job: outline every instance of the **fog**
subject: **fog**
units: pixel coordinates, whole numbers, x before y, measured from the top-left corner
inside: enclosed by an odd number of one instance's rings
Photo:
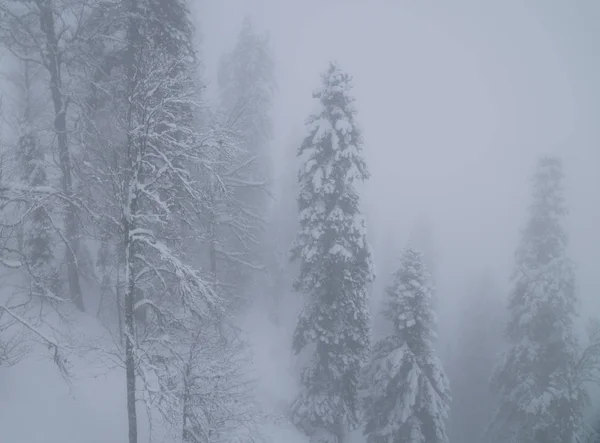
[[[497,276],[500,283],[507,282],[513,267],[513,256],[529,203],[532,168],[541,153],[559,154],[565,162],[571,256],[576,262],[583,313],[599,313],[597,267],[600,262],[600,175],[596,169],[600,161],[600,90],[598,83],[600,64],[598,53],[600,5],[591,0],[576,3],[507,1],[490,3],[463,1],[436,3],[428,2],[313,0],[304,2],[256,0],[205,1],[198,12],[207,66],[216,66],[216,59],[235,42],[236,30],[247,13],[258,26],[269,33],[275,56],[278,87],[275,106],[275,150],[290,149],[303,133],[304,120],[313,107],[311,93],[318,84],[318,75],[330,59],[336,59],[354,78],[359,123],[364,132],[365,156],[372,176],[363,193],[369,232],[378,271],[387,271],[378,260],[389,249],[402,247],[417,223],[425,218],[431,226],[437,262],[439,296],[448,310],[461,294],[461,283],[468,274],[489,267]]]
[[[311,443],[594,443],[600,442],[600,3],[594,0],[559,1],[241,0],[187,0],[196,34],[187,27],[184,0],[56,0],[29,2],[0,0],[0,281],[0,443],[20,442]],[[559,196],[532,192],[561,168],[564,173],[567,249],[563,251]],[[345,72],[351,76],[356,117],[347,106]],[[238,61],[254,46],[265,66],[253,66],[254,58]],[[359,156],[363,157],[371,177],[360,179]],[[362,153],[357,147],[353,123],[362,131]],[[276,88],[271,92],[269,66],[271,54]],[[540,258],[554,240],[550,259]],[[414,345],[411,327],[422,335]],[[511,440],[493,427],[509,429]],[[255,42],[267,34],[268,46]]]

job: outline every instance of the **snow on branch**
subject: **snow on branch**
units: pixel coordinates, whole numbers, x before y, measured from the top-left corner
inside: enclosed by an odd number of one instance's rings
[[[67,359],[60,352],[65,350],[58,342],[41,331],[21,316],[17,314],[10,308],[1,304],[0,305],[0,311],[6,314],[40,339],[49,349],[53,351],[53,359],[65,381],[71,377],[67,367],[68,363]]]

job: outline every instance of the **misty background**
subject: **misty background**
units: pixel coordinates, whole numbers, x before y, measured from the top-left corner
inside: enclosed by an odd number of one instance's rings
[[[358,187],[377,276],[369,291],[375,338],[382,333],[379,310],[403,246],[415,244],[424,251],[436,286],[435,307],[439,325],[436,349],[449,374],[451,390],[463,385],[456,360],[465,347],[460,335],[470,311],[478,282],[486,281],[492,289],[485,300],[502,311],[507,301],[515,252],[531,200],[531,179],[537,159],[544,154],[558,155],[564,162],[570,259],[575,262],[580,317],[575,325],[584,344],[587,320],[600,315],[600,83],[600,3],[592,0],[479,2],[467,0],[444,2],[413,2],[393,0],[190,0],[207,102],[219,101],[218,74],[220,60],[234,48],[244,20],[249,17],[257,33],[268,35],[277,87],[273,96],[271,154],[273,173],[270,204],[282,230],[295,233],[297,221],[297,171],[302,165],[295,155],[306,134],[305,119],[316,108],[312,95],[328,62],[335,59],[353,78],[358,124],[364,136],[364,157],[372,177]],[[82,368],[89,363],[95,370],[78,372],[73,382],[64,384],[41,350],[30,360],[0,371],[0,442],[48,442],[127,441],[123,375],[85,355]],[[258,302],[237,319],[253,354],[247,371],[258,379],[256,398],[266,408],[265,416],[279,416],[262,430],[268,441],[298,443],[307,441],[284,417],[297,388],[298,363],[290,348],[291,335],[303,300],[290,286],[299,269],[286,261],[293,237],[276,245],[280,255],[281,286],[256,289]],[[271,325],[262,311],[270,302],[269,291],[280,301],[279,316]],[[461,443],[460,421],[450,412],[449,441]],[[72,327],[83,337],[103,337],[100,326]],[[600,396],[594,397],[587,414],[596,418]],[[6,53],[0,60],[0,71],[10,65]],[[142,429],[139,441],[147,441],[152,432]],[[10,93],[10,84],[0,82],[1,89]],[[28,419],[37,421],[38,426],[24,426]],[[502,331],[494,329],[492,339],[498,339]],[[2,440],[2,427],[7,429],[8,440]]]
[[[583,315],[600,313],[597,273],[600,260],[600,177],[597,167],[600,162],[600,86],[599,30],[600,4],[591,0],[576,2],[495,2],[455,1],[446,3],[381,1],[309,1],[226,0],[199,4],[197,13],[204,44],[202,48],[209,80],[215,73],[216,60],[234,42],[241,20],[249,13],[256,25],[269,33],[274,54],[278,87],[274,103],[275,153],[279,166],[292,160],[303,132],[303,123],[312,106],[311,93],[318,83],[315,73],[333,57],[354,77],[359,119],[365,138],[364,154],[373,176],[365,185],[363,200],[376,267],[381,281],[389,271],[380,259],[403,245],[419,222],[430,226],[435,255],[441,324],[451,323],[453,306],[460,300],[464,278],[479,270],[492,269],[500,285],[508,285],[515,247],[526,216],[532,167],[540,154],[560,154],[565,164],[571,258],[576,262]]]

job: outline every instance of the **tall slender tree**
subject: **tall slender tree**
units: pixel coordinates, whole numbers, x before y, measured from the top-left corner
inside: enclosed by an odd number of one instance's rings
[[[104,286],[113,286],[122,320],[123,362],[125,368],[129,442],[136,443],[138,438],[138,402],[142,398],[153,407],[150,417],[158,413],[181,431],[179,436],[190,442],[191,434],[179,427],[186,402],[182,386],[183,378],[172,375],[177,368],[174,362],[184,359],[186,344],[197,346],[190,337],[195,326],[214,305],[215,300],[207,274],[193,260],[187,252],[202,236],[202,204],[205,194],[198,176],[208,168],[195,118],[200,108],[200,89],[196,80],[196,58],[192,43],[193,29],[185,2],[180,0],[124,0],[102,3],[93,13],[93,29],[112,38],[88,41],[87,55],[98,59],[97,68],[92,71],[86,108],[83,139],[87,149],[79,165],[88,177],[89,208],[102,233],[101,264],[113,256],[117,265],[111,281],[107,281]]]
[[[529,210],[529,218],[516,253],[516,267],[513,277],[513,287],[509,301],[509,317],[506,332],[509,347],[494,376],[492,385],[500,398],[499,408],[489,431],[495,441],[516,441],[527,443],[573,442],[582,423],[582,410],[587,396],[575,379],[574,373],[578,347],[573,331],[577,300],[573,266],[566,253],[567,237],[563,224],[567,212],[563,194],[563,170],[560,158],[547,156],[539,159],[533,180],[533,200]]]
[[[312,343],[310,361],[303,371],[301,379],[302,390],[293,405],[293,417],[296,424],[315,441],[340,443],[346,441],[347,433],[359,424],[359,402],[358,398],[359,378],[367,358],[370,344],[370,324],[367,286],[373,279],[371,256],[365,233],[365,224],[359,209],[359,197],[355,188],[355,182],[369,177],[366,165],[362,157],[362,137],[355,121],[354,99],[350,94],[353,80],[333,62],[322,77],[322,86],[313,96],[319,100],[320,110],[307,120],[308,133],[299,150],[299,155],[305,157],[305,163],[299,174],[300,190],[298,205],[300,216],[300,230],[292,253],[294,259],[300,262],[300,275],[295,284],[295,289],[307,296],[306,305],[299,319],[293,338],[293,346],[297,354]]]
[[[434,351],[433,342],[435,338],[435,315],[432,305],[433,286],[422,253],[408,247],[402,254],[400,267],[396,273],[394,283],[387,289],[388,301],[385,308],[385,316],[393,325],[392,333],[375,345],[371,364],[367,372],[366,385],[368,392],[365,402],[365,434],[369,443],[443,443],[448,441],[445,424],[449,409],[450,399],[449,384],[441,364]]]
[[[124,109],[125,145],[126,156],[123,163],[124,191],[120,230],[123,234],[125,281],[124,308],[125,336],[125,359],[130,443],[137,443],[136,380],[142,373],[136,354],[148,346],[163,359],[170,349],[168,345],[156,347],[153,339],[161,336],[169,324],[180,325],[179,313],[191,312],[192,316],[199,316],[211,303],[211,293],[200,272],[185,261],[179,249],[186,240],[181,235],[180,222],[192,220],[198,216],[198,203],[203,193],[189,172],[202,167],[202,160],[197,152],[198,138],[190,113],[196,103],[196,86],[192,77],[194,57],[191,46],[185,44],[191,32],[188,12],[181,0],[165,0],[160,2],[128,0],[127,53],[125,69],[127,98]],[[145,329],[135,328],[135,310],[150,308],[151,322],[145,322]],[[169,397],[170,392],[161,392]]]
[[[204,153],[211,165],[210,169],[203,171],[202,178],[204,185],[203,214],[203,224],[205,228],[205,243],[202,247],[207,254],[207,267],[211,273],[215,289],[230,307],[239,306],[244,299],[244,283],[251,271],[261,271],[263,266],[256,253],[256,247],[261,241],[260,234],[265,220],[252,210],[244,199],[241,191],[261,191],[263,185],[252,177],[249,166],[252,162],[248,157],[240,133],[234,128],[229,128],[218,122],[205,134]]]
[[[274,65],[268,36],[257,33],[250,18],[246,17],[243,22],[233,51],[222,58],[219,67],[219,84],[221,104],[231,126],[235,128],[242,136],[248,155],[259,157],[254,166],[254,173],[261,178],[272,176],[270,161],[269,145],[272,138],[272,127],[271,114],[273,103],[273,95],[275,90]]]
[[[79,309],[84,310],[78,261],[78,254],[80,247],[80,228],[77,218],[78,207],[74,202],[74,175],[69,121],[72,99],[68,86],[69,69],[74,67],[72,62],[77,59],[77,48],[81,31],[85,25],[84,21],[77,19],[87,15],[88,5],[61,0],[36,0],[28,2],[18,2],[3,0],[0,4],[0,38],[6,47],[16,58],[42,66],[45,71],[48,90],[52,103],[53,129],[60,174],[60,185],[63,196],[61,202],[64,206],[64,225],[61,229],[66,255],[67,279],[71,299]]]
[[[271,115],[275,88],[274,63],[268,36],[259,34],[255,29],[249,17],[245,17],[234,48],[220,60],[218,81],[223,124],[236,134],[239,143],[237,160],[227,168],[236,174],[229,179],[230,192],[227,217],[231,222],[218,241],[221,246],[217,255],[220,271],[236,296],[246,295],[254,288],[253,281],[265,267],[265,229],[270,210],[270,189],[273,178],[271,159],[272,124]]]

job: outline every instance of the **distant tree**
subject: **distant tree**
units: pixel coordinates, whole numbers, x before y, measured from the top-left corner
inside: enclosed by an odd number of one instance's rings
[[[84,310],[78,255],[80,250],[81,236],[77,215],[79,208],[75,201],[75,182],[73,163],[73,149],[70,142],[72,105],[73,101],[72,89],[68,87],[71,74],[77,64],[80,39],[86,27],[85,19],[92,5],[85,3],[62,0],[37,0],[25,2],[20,1],[1,0],[0,5],[0,41],[9,52],[16,58],[42,67],[45,73],[48,94],[51,98],[53,122],[53,130],[60,175],[60,186],[63,197],[59,203],[63,207],[64,223],[58,227],[66,256],[67,280],[71,299],[80,310]]]
[[[596,387],[600,385],[600,319],[596,318],[591,318],[588,324],[588,344],[581,354],[577,367],[578,382],[589,388],[595,385]],[[598,420],[598,407],[588,419],[584,426],[581,427],[578,437],[578,441],[584,443],[596,443],[600,442],[600,420]]]
[[[371,256],[366,239],[365,224],[359,209],[359,198],[353,183],[368,178],[367,166],[361,156],[362,138],[355,121],[354,99],[350,94],[352,85],[351,77],[340,69],[337,64],[331,63],[322,77],[322,86],[313,96],[319,100],[320,110],[308,118],[308,134],[297,153],[305,158],[305,163],[299,173],[300,193],[298,204],[300,215],[300,229],[291,256],[300,263],[300,275],[295,284],[295,289],[307,297],[306,304],[297,324],[293,339],[293,347],[297,354],[310,345],[312,355],[301,376],[301,391],[293,405],[293,421],[314,441],[340,443],[346,441],[347,432],[359,425],[359,378],[367,358],[370,344],[370,323],[367,286],[373,279]]]
[[[373,358],[366,376],[365,422],[364,433],[369,443],[444,443],[448,441],[445,424],[449,409],[450,399],[449,384],[441,364],[435,353],[433,343],[436,336],[435,327],[435,314],[432,307],[432,289],[431,279],[421,253],[409,247],[402,253],[400,269],[396,272],[394,283],[387,290],[388,298],[384,312],[386,317],[393,325],[392,333],[376,344],[373,351]]]
[[[29,352],[32,339],[48,348],[52,354],[52,359],[65,379],[70,376],[66,357],[67,347],[57,340],[56,336],[51,337],[44,332],[42,325],[45,321],[46,305],[50,305],[54,308],[60,299],[48,290],[47,277],[32,265],[40,263],[26,255],[15,243],[13,234],[15,226],[22,227],[24,220],[29,220],[27,216],[21,217],[23,211],[16,211],[18,215],[15,222],[14,212],[15,204],[26,202],[34,208],[44,207],[38,199],[39,193],[29,191],[32,186],[24,186],[15,182],[4,183],[5,173],[4,154],[10,150],[4,141],[2,126],[0,126],[0,195],[0,265],[2,272],[12,272],[16,282],[24,274],[32,287],[40,290],[34,292],[39,297],[31,297],[32,292],[11,294],[4,290],[0,297],[0,368],[16,364]],[[3,101],[0,95],[0,116],[3,116]],[[48,195],[47,189],[41,196],[42,202]]]
[[[271,160],[272,121],[271,116],[275,88],[274,65],[268,36],[257,33],[249,17],[245,17],[234,48],[221,59],[218,79],[223,126],[237,136],[237,152],[235,161],[226,168],[233,173],[229,179],[228,219],[233,220],[220,239],[222,253],[218,254],[222,276],[238,298],[253,289],[253,281],[265,267],[266,222],[270,211],[270,189],[272,185],[273,175]]]
[[[267,307],[271,321],[276,325],[284,324],[292,318],[296,319],[297,311],[289,306],[295,302],[290,299],[293,295],[290,290],[293,285],[293,281],[298,272],[297,266],[289,266],[289,251],[299,228],[295,197],[299,191],[299,186],[296,175],[299,159],[295,156],[300,137],[294,135],[283,151],[284,158],[280,160],[281,167],[279,168],[274,187],[274,204],[268,221],[267,230],[270,235],[266,238],[267,253],[266,258],[267,276],[268,280],[267,284],[268,290],[265,292]]]
[[[32,281],[32,292],[39,295],[44,293],[44,287],[48,287],[54,294],[58,294],[59,286],[59,277],[54,255],[59,249],[55,244],[51,204],[39,204],[26,207],[24,216],[21,223],[18,227],[19,249],[28,262],[30,270],[38,277]],[[26,187],[35,188],[49,185],[46,168],[45,149],[41,142],[36,126],[34,105],[35,81],[39,82],[39,67],[27,61],[21,63],[22,69],[19,70],[21,75],[19,104],[22,111],[19,120],[19,132],[15,155],[16,154],[21,184]],[[38,283],[43,282],[43,287],[37,287]]]
[[[458,303],[458,318],[454,350],[447,372],[452,384],[453,397],[448,430],[450,441],[459,441],[465,443],[480,443],[484,437],[485,430],[497,408],[497,397],[489,390],[489,382],[499,355],[503,348],[504,304],[492,275],[486,272],[478,274],[468,283],[465,294]]]
[[[217,119],[204,134],[203,153],[211,167],[202,171],[200,179],[204,185],[202,205],[202,222],[205,231],[202,255],[207,255],[207,268],[210,272],[215,290],[227,302],[229,307],[241,307],[243,301],[244,283],[251,272],[263,270],[263,265],[256,255],[256,247],[261,242],[260,233],[264,226],[264,219],[251,209],[240,194],[241,190],[261,192],[264,188],[264,183],[253,178],[250,171],[253,159],[249,159],[240,134],[234,129],[228,127]]]
[[[516,253],[516,267],[513,277],[513,287],[509,301],[509,318],[505,333],[509,347],[493,377],[492,386],[499,397],[499,407],[489,432],[494,441],[533,443],[572,442],[576,440],[578,429],[583,428],[582,415],[587,396],[581,384],[576,382],[575,367],[579,351],[573,328],[577,299],[573,266],[566,254],[567,236],[562,223],[567,212],[563,195],[563,171],[560,159],[553,157],[542,157],[538,163],[533,182],[533,199],[530,209],[529,220]]]
[[[221,105],[228,118],[229,125],[240,133],[249,157],[258,157],[253,167],[254,177],[262,179],[272,176],[270,161],[270,142],[272,138],[272,128],[271,113],[275,88],[274,67],[268,36],[257,33],[249,17],[245,17],[233,51],[222,58],[219,68],[219,84]]]
[[[424,257],[425,262],[434,281],[436,276],[436,260],[437,262],[434,230],[431,221],[427,216],[421,215],[418,219],[410,234],[409,241],[409,245],[422,252]]]

